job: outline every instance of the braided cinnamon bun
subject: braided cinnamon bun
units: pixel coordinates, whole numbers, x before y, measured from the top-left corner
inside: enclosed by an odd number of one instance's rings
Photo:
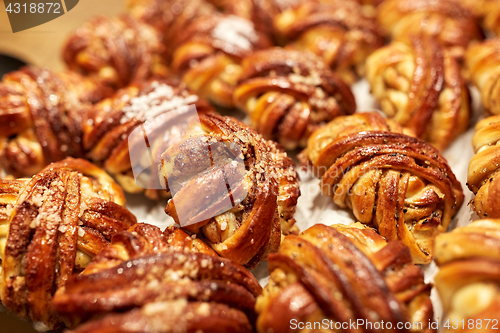
[[[496,0],[458,0],[465,8],[468,8],[481,23],[484,29],[491,31],[497,35],[500,35],[500,3]]]
[[[109,18],[98,16],[82,25],[67,41],[63,49],[63,57],[69,69],[83,74],[98,82],[115,89],[121,88],[135,81],[141,81],[153,77],[163,77],[167,75],[168,70],[162,58],[164,50],[160,35],[150,26],[127,15]]]
[[[300,155],[303,164],[309,164],[317,176],[321,178],[321,189],[324,195],[333,196],[333,200],[339,207],[351,209],[356,219],[360,222],[374,226],[382,236],[388,240],[401,240],[409,247],[415,263],[420,264],[428,263],[432,260],[434,239],[436,235],[446,230],[452,218],[464,201],[461,186],[446,161],[435,148],[423,141],[404,134],[401,126],[373,112],[337,118],[312,134],[308,141],[308,146]]]
[[[0,162],[9,173],[17,177],[31,176],[39,171],[49,163],[61,160],[68,156],[81,157],[83,153],[81,142],[81,121],[83,110],[110,93],[91,81],[75,73],[69,72],[56,73],[44,68],[30,67],[25,67],[20,70],[6,74],[0,84]]]
[[[125,202],[122,190],[105,172],[85,160],[68,158],[62,161],[51,164],[30,179],[0,180],[0,253],[2,261],[1,290],[1,301],[5,307],[18,316],[29,317],[36,322],[41,322],[50,329],[60,326],[60,319],[52,310],[50,304],[54,291],[65,284],[72,275],[84,269],[94,255],[107,246],[112,236],[136,223],[136,218],[123,206]]]
[[[364,71],[364,63],[367,56],[383,45],[383,39],[380,34],[375,18],[365,15],[362,10],[362,6],[354,1],[345,1],[339,0],[324,2],[318,0],[301,3],[298,7],[288,9],[275,17],[274,25],[282,43],[287,43],[286,48],[300,50],[308,50],[319,56],[335,71],[341,75],[343,79],[350,83],[354,82],[358,75],[362,75]]]
[[[500,182],[497,175],[500,165],[500,147],[499,143],[500,137],[500,116],[496,115],[482,120],[477,123],[475,127],[475,133],[472,140],[473,147],[475,154],[469,164],[467,178],[467,187],[475,194],[475,198],[471,200],[471,206],[481,218],[500,218],[500,212],[497,188],[500,188]]]
[[[495,38],[476,44],[470,46],[467,51],[465,61],[466,59],[467,73],[469,78],[476,86],[480,90],[482,103],[485,109],[491,113],[496,114],[500,114],[500,38]]]
[[[257,299],[256,310],[258,314],[257,325],[257,332],[311,332],[314,324],[321,323],[321,331],[330,332],[345,331],[362,332],[371,332],[383,322],[385,327],[379,331],[403,331],[401,324],[407,329],[410,324],[412,332],[432,332],[428,325],[433,316],[433,309],[430,297],[431,285],[425,283],[423,273],[417,266],[412,264],[412,258],[408,249],[402,242],[392,240],[388,243],[375,232],[359,223],[348,225],[334,225],[330,227],[320,224],[315,225],[296,236],[286,236],[277,254],[268,255],[270,279],[261,296]],[[352,322],[358,325],[352,329]],[[299,328],[294,330],[293,323]]]
[[[377,17],[382,29],[387,36],[391,36],[393,40],[401,41],[409,44],[411,36],[422,34],[432,36],[448,50],[453,57],[462,58],[469,43],[474,40],[480,40],[484,37],[482,31],[472,12],[455,0],[385,0],[377,7]]]
[[[236,1],[230,0],[207,0],[223,13],[236,16],[241,17],[253,22],[255,29],[264,33],[270,38],[274,39],[273,22],[273,18],[277,15],[284,9],[293,5],[299,1],[289,0],[240,0]]]
[[[158,228],[142,224],[133,227],[131,231],[117,234],[112,241],[112,245],[96,257],[96,261],[84,271],[82,275],[74,277],[62,288],[58,290],[53,300],[53,307],[73,325],[84,322],[72,332],[78,333],[91,332],[137,332],[141,331],[158,332],[252,332],[255,298],[262,291],[258,281],[243,267],[228,260],[203,251],[191,251],[192,247],[182,248],[174,239],[187,239],[187,243],[191,242],[191,237],[179,230],[168,229],[163,235]]]
[[[127,10],[131,16],[153,27],[162,35],[164,45],[169,45],[177,33],[187,28],[191,21],[199,17],[206,16],[210,16],[217,12],[217,8],[205,0],[126,0]],[[171,55],[172,50],[168,47],[165,51],[168,55]]]
[[[208,255],[218,257],[217,253],[210,247],[200,239],[192,237],[180,229],[173,226],[167,227],[163,232],[156,226],[145,223],[136,223],[125,231],[117,233],[112,238],[111,245],[105,248],[95,256],[93,260],[85,269],[82,274],[87,275],[117,266],[125,261],[134,259],[149,255],[170,251],[203,253]]]
[[[292,149],[305,146],[307,139],[312,132],[337,116],[354,113],[356,106],[354,97],[348,85],[334,73],[317,57],[310,53],[275,48],[256,52],[242,61],[242,72],[234,97],[235,104],[250,116],[252,124],[265,139],[274,139],[287,149]]]
[[[444,149],[458,136],[468,128],[471,114],[471,103],[469,91],[463,78],[457,61],[437,42],[431,38],[421,36],[411,38],[411,47],[399,42],[395,42],[374,52],[367,60],[366,65],[367,78],[371,86],[371,91],[379,102],[383,111],[388,117],[413,130],[417,136],[427,141],[440,150]]]
[[[168,190],[172,192],[172,197],[165,210],[184,229],[201,237],[220,255],[251,268],[279,247],[281,235],[295,232],[293,215],[300,194],[298,177],[292,160],[271,141],[266,141],[251,128],[233,118],[207,113],[199,116],[199,126],[189,126],[183,139],[166,150],[162,155],[162,171]]]
[[[180,139],[190,119],[181,111],[189,105],[194,105],[199,114],[213,110],[208,102],[200,98],[180,83],[173,80],[153,80],[145,82],[133,84],[119,91],[113,96],[100,102],[88,111],[83,127],[83,145],[88,152],[87,157],[95,163],[102,164],[105,170],[115,177],[127,193],[136,193],[143,192],[146,187],[146,196],[156,200],[160,194],[164,192],[158,182],[159,177],[157,167],[159,160],[159,155],[169,146]],[[152,165],[148,172],[142,174],[143,179],[142,184],[137,184],[132,168],[136,167],[135,163],[142,163],[146,159],[141,157],[148,152],[139,149],[146,139],[148,143],[153,157]],[[145,134],[135,135],[130,135],[135,130],[141,130]]]
[[[495,332],[498,328],[498,317],[500,305],[500,220],[492,219],[486,219],[476,221],[464,227],[457,228],[448,233],[440,235],[436,238],[436,260],[439,266],[439,271],[435,278],[435,285],[441,299],[445,316],[444,320],[449,322],[448,331],[467,332],[475,331],[488,332]]]
[[[223,107],[233,107],[233,93],[241,70],[239,64],[242,58],[250,55],[253,51],[270,47],[272,43],[265,34],[256,30],[252,22],[233,15],[214,14],[210,16],[202,16],[192,21],[184,30],[178,31],[172,43],[175,49],[172,59],[172,69],[182,76],[182,80],[190,88],[202,96]]]

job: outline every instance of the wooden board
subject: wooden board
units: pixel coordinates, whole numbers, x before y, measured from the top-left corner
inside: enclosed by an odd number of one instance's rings
[[[61,58],[61,47],[69,34],[80,26],[85,21],[95,15],[104,15],[109,16],[118,14],[124,10],[124,0],[80,0],[76,7],[69,12],[54,20],[28,30],[22,31],[14,34],[11,29],[7,14],[5,10],[4,2],[0,0],[0,54],[5,54],[19,58],[30,64],[49,67],[53,69],[60,70],[64,68]],[[7,333],[33,333],[37,332],[32,327],[32,323],[20,320],[2,311],[2,308],[0,311],[0,331]]]
[[[23,31],[14,34],[11,29],[7,14],[5,10],[4,2],[0,0],[0,53],[2,53],[20,58],[28,63],[41,66],[47,66],[54,69],[59,70],[64,68],[61,59],[61,48],[69,33],[75,30],[85,21],[95,15],[104,15],[109,16],[118,14],[124,10],[124,0],[80,0],[76,7],[62,16],[42,25]]]

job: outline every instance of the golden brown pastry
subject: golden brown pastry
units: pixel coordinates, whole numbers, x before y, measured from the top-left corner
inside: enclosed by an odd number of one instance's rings
[[[405,324],[412,327],[412,332],[433,332],[429,327],[429,321],[433,319],[433,308],[430,298],[431,285],[425,283],[423,273],[417,266],[412,264],[412,258],[409,250],[402,242],[392,241],[388,243],[374,231],[358,223],[347,225],[334,225],[330,227],[320,224],[315,225],[296,236],[286,236],[277,254],[271,254],[268,259],[270,276],[269,282],[257,300],[256,309],[258,314],[257,325],[257,332],[312,332],[306,327],[316,322],[322,323],[322,329],[314,332],[372,332],[374,327],[381,327],[383,321],[385,328],[376,331],[385,332],[403,331]]]
[[[467,186],[476,196],[471,202],[471,206],[481,218],[500,218],[500,204],[498,192],[500,189],[500,180],[497,174],[499,169],[500,157],[500,147],[499,143],[500,137],[500,116],[492,116],[478,122],[475,127],[475,133],[472,140],[473,147],[475,154],[469,164],[467,178]]]
[[[440,150],[444,149],[458,136],[468,128],[471,114],[471,104],[469,92],[461,73],[458,63],[442,46],[432,38],[422,36],[411,38],[411,46],[398,42],[394,42],[376,51],[367,59],[366,66],[367,78],[371,86],[371,91],[379,102],[383,111],[388,117],[413,130],[417,136],[427,141]]]
[[[58,290],[53,300],[53,306],[61,315],[65,316],[72,325],[84,322],[73,331],[77,333],[92,332],[201,332],[252,332],[255,298],[262,291],[258,281],[243,267],[228,260],[203,251],[191,250],[191,237],[179,230],[168,229],[162,234],[159,229],[150,225],[140,224],[133,227],[131,231],[120,233],[113,238],[112,245],[101,253],[93,264],[79,276],[72,279],[62,288]],[[187,239],[186,248],[181,247],[174,239]]]
[[[399,125],[375,112],[338,117],[312,134],[308,141],[308,146],[300,155],[303,164],[307,164],[321,180],[321,190],[323,194],[333,197],[333,201],[340,207],[350,209],[358,221],[375,227],[382,236],[389,241],[400,240],[409,247],[415,263],[420,264],[428,263],[432,260],[434,239],[437,234],[446,231],[453,215],[457,212],[464,200],[461,186],[446,161],[435,148],[421,140],[404,134],[402,129]]]
[[[234,99],[236,106],[245,111],[250,117],[252,124],[265,139],[274,139],[287,149],[294,149],[298,147],[304,147],[307,139],[312,132],[337,116],[354,113],[356,106],[354,97],[348,85],[325,65],[321,59],[310,53],[273,48],[267,50],[256,52],[242,61],[242,73],[240,77],[238,86],[234,94]]]
[[[153,26],[163,34],[164,43],[167,47],[172,70],[181,77],[188,87],[201,96],[223,107],[233,107],[233,92],[240,70],[239,64],[242,58],[250,54],[255,50],[263,49],[272,46],[271,40],[267,35],[271,26],[265,23],[265,18],[258,20],[255,14],[249,13],[254,11],[261,12],[271,5],[266,3],[258,4],[250,0],[231,4],[223,1],[213,1],[214,4],[204,0],[129,0],[128,8],[131,15]],[[226,14],[220,13],[216,6],[220,7]],[[253,22],[258,22],[259,30]],[[243,17],[235,16],[246,13]]]
[[[357,2],[363,5],[376,7],[377,6],[381,4],[381,3],[385,1],[386,0],[357,0]]]
[[[125,261],[163,252],[172,252],[170,251],[203,253],[212,256],[218,256],[214,250],[201,240],[195,237],[192,237],[180,229],[174,226],[167,227],[163,232],[156,226],[145,223],[136,223],[125,231],[115,234],[111,242],[111,246],[108,246],[101,251],[85,269],[81,274],[88,275],[117,266]]]
[[[170,43],[178,32],[183,30],[195,19],[202,16],[210,16],[217,12],[217,8],[205,0],[126,0],[127,10],[131,16],[153,27],[162,35],[163,42],[165,46],[165,52],[170,55],[173,51]]]
[[[178,31],[182,31],[192,20],[202,16],[210,16],[218,12],[243,18],[252,21],[256,29],[271,37],[273,36],[272,18],[281,11],[294,5],[300,1],[296,0],[240,0],[236,1],[228,0],[127,0],[127,9],[131,15],[153,26],[164,35],[165,41],[169,41],[175,36]]]
[[[466,59],[467,74],[470,79],[480,91],[482,103],[485,109],[492,114],[500,114],[500,38],[495,38],[479,43],[470,46],[467,51],[465,61]]]
[[[232,107],[234,89],[241,71],[240,64],[242,59],[257,50],[268,48],[273,44],[265,34],[256,30],[252,22],[243,18],[233,15],[226,15],[214,13],[213,15],[199,17],[191,22],[185,29],[177,31],[172,43],[174,49],[171,66],[174,71],[182,76],[182,80],[190,88],[202,96],[223,107]]]
[[[455,0],[385,0],[377,7],[377,18],[385,34],[395,40],[404,42],[410,44],[412,35],[418,35],[422,33],[426,35],[433,36],[449,51],[451,55],[458,58],[462,58],[469,43],[474,40],[479,40],[483,38],[483,34],[479,25],[471,11],[461,5]]]
[[[63,57],[69,69],[86,75],[96,81],[116,89],[124,87],[131,83],[145,80],[152,77],[163,77],[167,75],[168,70],[163,59],[164,48],[161,37],[155,29],[127,15],[109,18],[100,16],[96,17],[82,25],[67,41],[63,49]]]
[[[273,142],[265,140],[251,128],[233,118],[207,113],[199,116],[200,122],[198,126],[190,126],[182,140],[173,145],[162,154],[162,171],[168,191],[171,191],[173,197],[167,205],[166,212],[184,229],[201,237],[220,255],[248,267],[253,267],[270,253],[274,252],[278,249],[282,235],[295,232],[293,215],[300,194],[298,177],[293,161]]]
[[[478,18],[482,25],[485,30],[490,31],[498,35],[500,34],[500,3],[496,0],[458,0],[463,6],[467,8]]]
[[[303,2],[299,6],[285,10],[274,18],[274,25],[281,43],[287,43],[286,48],[298,50],[308,50],[321,57],[333,70],[341,75],[343,79],[350,83],[354,82],[359,75],[363,75],[365,59],[372,52],[383,45],[383,39],[380,34],[375,18],[365,15],[360,4],[354,1],[337,0],[324,2],[320,0]]]
[[[158,183],[158,175],[159,155],[170,145],[180,139],[189,119],[179,110],[189,105],[194,105],[198,114],[213,110],[208,102],[193,93],[182,84],[174,80],[153,80],[145,82],[134,84],[120,90],[113,96],[100,102],[90,109],[86,116],[83,127],[83,144],[87,152],[87,157],[95,163],[102,164],[105,170],[115,177],[127,193],[142,193],[146,188],[146,195],[153,199],[157,199],[159,194],[163,192],[162,188]],[[136,163],[144,163],[143,155],[148,153],[140,148],[144,144],[146,139],[143,135],[131,136],[132,131],[140,129],[145,132],[154,160],[150,169],[142,175],[141,181],[137,183],[132,170]]]
[[[10,180],[0,180],[0,251],[2,267],[1,284],[1,302],[10,311],[18,316],[31,318],[35,322],[40,322],[50,329],[60,325],[60,319],[52,310],[50,303],[55,290],[65,284],[72,275],[83,270],[97,253],[107,246],[112,236],[136,223],[136,218],[124,207],[125,201],[121,188],[102,170],[85,160],[68,158],[62,161],[51,164],[30,179]]]
[[[443,305],[444,317],[440,321],[447,324],[444,331],[467,332],[497,332],[499,327],[500,299],[500,220],[492,219],[485,219],[476,221],[464,227],[457,228],[450,232],[437,236],[436,241],[435,258],[439,266],[439,271],[435,279],[435,284]]]
[[[274,37],[273,24],[273,17],[281,12],[281,10],[291,5],[291,3],[298,1],[288,0],[283,0],[279,1],[275,0],[240,0],[236,1],[230,0],[208,0],[206,1],[214,5],[217,9],[226,14],[233,15],[252,21],[256,29],[264,33],[269,37],[273,39]]]
[[[479,18],[484,17],[487,13],[488,8],[490,4],[497,2],[497,0],[456,0],[460,5],[466,8],[471,11],[473,15]]]
[[[0,162],[8,173],[18,177],[31,176],[39,171],[49,163],[61,160],[68,156],[79,157],[83,156],[83,151],[81,143],[81,126],[83,110],[89,107],[110,93],[110,91],[75,73],[69,72],[63,72],[57,73],[47,69],[35,67],[25,67],[17,71],[5,75],[0,83]]]
[[[493,3],[492,1],[492,4],[488,7],[489,11],[484,20],[484,24],[485,28],[493,32],[497,37],[500,36],[500,4],[497,2]]]

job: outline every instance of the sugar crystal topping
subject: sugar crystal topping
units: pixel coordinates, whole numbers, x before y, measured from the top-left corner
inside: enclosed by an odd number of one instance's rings
[[[249,51],[252,50],[252,43],[259,39],[252,23],[246,19],[231,15],[219,22],[219,24],[212,30],[212,37],[237,48]]]
[[[155,81],[151,85],[153,90],[146,94],[135,97],[131,99],[129,104],[123,108],[124,116],[121,121],[123,123],[127,122],[140,114],[143,114],[143,120],[150,120],[163,113],[169,111],[194,103],[199,100],[197,95],[185,94],[181,95],[176,93],[172,87],[166,84]]]

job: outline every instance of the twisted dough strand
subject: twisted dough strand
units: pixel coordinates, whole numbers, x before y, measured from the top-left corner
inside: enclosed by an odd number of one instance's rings
[[[342,1],[338,0],[325,2],[319,1],[302,2],[299,6],[288,9],[275,17],[274,24],[282,43],[286,43],[286,48],[312,52],[320,57],[348,83],[354,82],[358,75],[364,74],[364,65],[366,57],[375,50],[383,45],[383,40],[381,36],[375,19],[364,14],[360,5],[354,1]]]
[[[418,35],[422,34],[433,37],[448,50],[453,57],[462,58],[469,43],[475,40],[481,40],[484,36],[479,25],[471,11],[461,5],[455,0],[385,0],[377,7],[377,18],[381,26],[387,36],[391,36],[393,40],[401,41],[409,44],[412,35]]]
[[[193,20],[183,31],[178,31],[172,43],[175,49],[172,60],[172,69],[182,76],[182,80],[190,88],[202,96],[221,106],[228,107],[233,107],[233,94],[241,68],[239,64],[243,58],[257,50],[269,48],[272,44],[266,35],[256,30],[252,22],[233,15],[214,14],[209,16],[203,16]]]
[[[339,117],[315,132],[308,141],[308,148],[301,153],[302,164],[309,164],[321,180],[321,189],[324,195],[333,196],[334,201],[339,207],[351,209],[356,219],[362,223],[374,225],[380,234],[388,240],[401,240],[409,247],[415,263],[428,263],[432,260],[434,239],[436,235],[446,230],[453,216],[459,209],[463,201],[463,193],[460,185],[446,161],[435,148],[421,140],[403,134],[400,126],[382,117],[376,112]]]
[[[469,92],[461,73],[458,63],[434,39],[423,36],[411,37],[411,47],[399,42],[394,42],[389,45],[374,52],[367,60],[366,66],[367,78],[371,86],[371,90],[381,105],[383,112],[398,122],[414,131],[417,136],[429,142],[439,149],[445,149],[454,139],[468,128],[471,111],[471,104]]]
[[[125,204],[123,193],[116,183],[100,169],[85,160],[69,158],[48,166],[30,180],[1,180],[0,198],[2,214],[0,240],[2,261],[1,299],[3,305],[18,316],[28,316],[34,321],[40,321],[51,329],[60,325],[60,320],[51,309],[50,304],[54,291],[65,284],[74,273],[81,271],[100,250],[106,247],[112,236],[118,232],[126,229],[137,220],[123,205]]]
[[[213,1],[225,8],[225,13],[220,13],[214,5],[207,1],[201,0],[177,0],[173,1],[153,0],[134,0],[129,2],[129,10],[133,16],[153,26],[164,35],[164,44],[169,47],[168,57],[174,72],[181,77],[183,82],[191,89],[201,96],[222,107],[234,107],[232,97],[238,76],[241,70],[239,64],[242,58],[257,50],[270,47],[272,43],[267,33],[270,26],[263,29],[257,29],[248,13],[242,17],[234,15],[247,11],[234,6]],[[245,2],[247,10],[260,8],[260,4]]]
[[[500,4],[495,0],[460,0],[459,2],[465,7],[469,9],[476,17],[482,24],[483,28],[490,31],[494,32],[498,36],[500,33]]]
[[[76,31],[67,41],[63,49],[63,57],[69,69],[86,75],[96,81],[115,89],[121,88],[133,82],[145,80],[152,77],[166,77],[168,70],[163,59],[164,48],[159,33],[149,26],[127,15],[110,18],[98,16],[87,22]]]
[[[277,253],[268,256],[269,270],[271,277],[261,296],[258,297],[256,308],[258,315],[257,332],[289,332],[292,318],[304,323],[313,322],[333,321],[332,330],[336,323],[343,324],[363,319],[365,324],[353,330],[348,327],[345,332],[370,332],[368,323],[392,323],[392,327],[405,322],[421,323],[421,328],[415,330],[419,332],[432,332],[428,325],[434,314],[430,297],[431,285],[425,284],[422,271],[413,264],[409,250],[401,242],[393,241],[388,243],[374,231],[358,223],[346,226],[340,225],[327,226],[318,224],[304,231],[298,236],[287,236]],[[306,332],[310,330],[304,329],[297,331]]]
[[[481,93],[482,104],[486,110],[493,114],[500,114],[500,38],[495,38],[476,44],[470,46],[466,54],[466,60],[467,72],[470,80],[474,83]]]
[[[482,120],[475,125],[475,133],[472,140],[473,147],[475,154],[469,164],[467,178],[467,186],[476,196],[471,202],[472,207],[481,218],[500,218],[500,213],[498,195],[498,191],[500,184],[497,174],[499,168],[500,158],[500,146],[497,144],[500,139],[500,116],[493,116]]]
[[[82,114],[85,109],[109,94],[107,90],[77,74],[69,72],[56,73],[46,69],[34,67],[25,67],[20,70],[6,74],[0,84],[0,161],[8,172],[17,177],[31,176],[39,171],[49,163],[61,160],[68,156],[82,157],[81,132]]]
[[[258,281],[244,268],[228,260],[213,255],[208,247],[194,250],[192,243],[197,242],[179,229],[169,228],[163,233],[156,227],[145,224],[134,225],[129,231],[117,234],[112,241],[112,245],[100,254],[92,265],[79,276],[75,277],[56,293],[53,302],[54,309],[71,320],[72,324],[84,323],[76,328],[73,332],[141,331],[145,326],[152,332],[194,332],[199,329],[208,332],[252,332],[253,312],[256,297],[261,291]]]
[[[238,86],[234,94],[235,105],[250,115],[252,124],[265,139],[274,139],[287,149],[292,149],[305,146],[307,139],[312,132],[337,116],[354,113],[356,106],[354,97],[348,85],[334,73],[317,57],[310,53],[274,48],[256,52],[243,60],[242,65],[242,73],[240,77]]]
[[[495,332],[493,319],[497,319],[500,307],[500,220],[494,219],[484,219],[475,221],[464,227],[457,228],[448,233],[440,235],[436,238],[436,260],[439,266],[439,271],[435,279],[435,284],[443,305],[444,319],[459,322],[463,320],[467,323],[474,321],[474,323],[484,323],[480,330],[486,332]],[[460,332],[469,332],[472,325],[464,327],[456,326],[457,330],[449,330]],[[486,327],[488,321],[493,324]],[[479,331],[479,325],[477,325],[475,330]]]
[[[189,127],[183,139],[172,146],[162,154],[162,174],[167,185],[176,187],[172,193],[173,197],[166,206],[166,211],[184,229],[203,237],[210,246],[220,255],[248,267],[253,267],[270,253],[275,252],[279,246],[282,234],[288,234],[295,231],[293,217],[300,192],[298,178],[293,161],[272,142],[265,140],[249,127],[233,118],[208,113],[199,116],[201,127]]]
[[[193,238],[180,229],[173,226],[167,227],[163,232],[156,226],[145,223],[136,223],[125,231],[117,233],[113,237],[111,245],[103,249],[84,270],[82,274],[87,275],[117,266],[125,261],[157,253],[173,251],[202,253],[213,256],[218,254],[205,243],[197,238]]]
[[[88,111],[83,127],[83,141],[84,147],[87,151],[87,157],[95,163],[102,164],[104,168],[120,182],[126,192],[133,193],[143,192],[146,187],[145,195],[156,200],[163,192],[158,181],[159,177],[157,167],[160,155],[164,150],[182,137],[188,121],[181,110],[189,105],[194,105],[198,114],[214,110],[207,101],[194,94],[182,84],[174,80],[151,80],[145,82],[134,84],[120,90],[113,96],[100,102]],[[154,157],[149,173],[141,176],[147,178],[143,184],[137,184],[131,168],[144,160],[143,155],[148,153],[139,147],[144,144],[146,139]],[[143,131],[144,135],[130,135],[133,131],[139,129]]]
[[[227,0],[207,0],[225,14],[235,15],[246,19],[252,21],[256,29],[264,33],[272,39],[274,39],[273,22],[273,18],[286,8],[288,8],[295,4],[298,1],[290,0],[241,0],[237,1]]]
[[[153,27],[159,32],[163,39],[164,46],[170,45],[173,39],[178,32],[184,30],[189,25],[191,21],[199,17],[213,15],[216,11],[215,7],[205,0],[127,0],[126,4],[129,14],[133,17]],[[165,51],[167,55],[171,56],[173,50],[167,47]]]

